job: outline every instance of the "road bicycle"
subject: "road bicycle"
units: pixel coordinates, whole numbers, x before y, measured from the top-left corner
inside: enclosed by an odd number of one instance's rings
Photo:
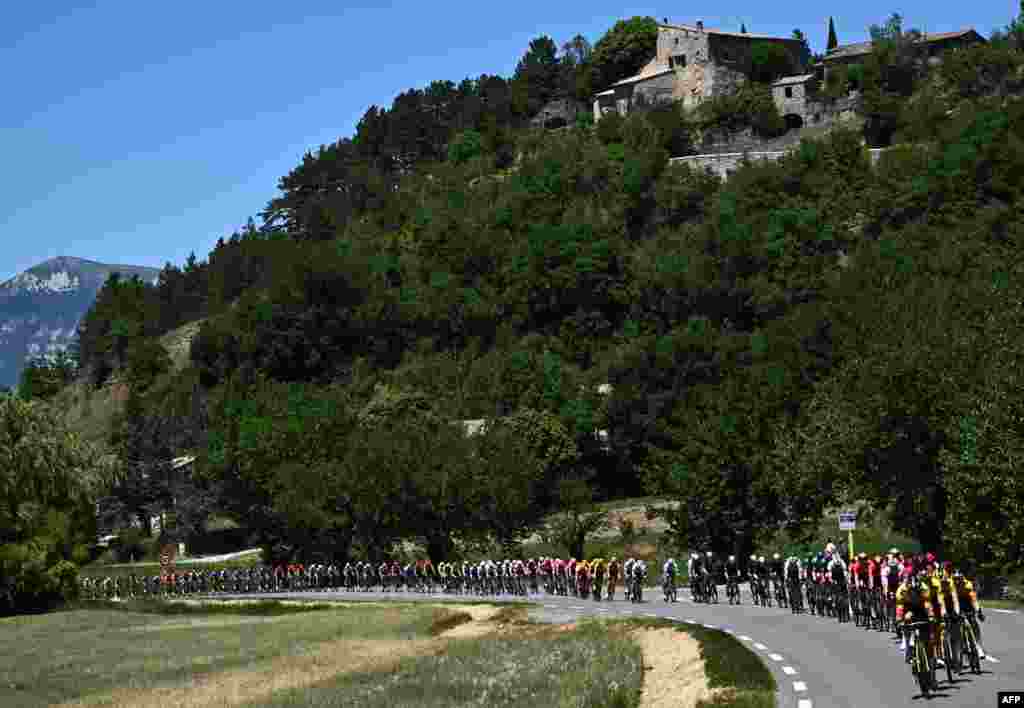
[[[708,601],[704,594],[705,587],[704,583],[700,581],[699,577],[695,575],[690,579],[691,591],[691,595],[694,602],[701,603]]]
[[[663,580],[663,593],[665,602],[677,602],[677,593],[675,581],[673,577],[667,576]]]
[[[788,603],[786,590],[781,578],[782,577],[777,576],[773,578],[773,584],[777,606],[783,608],[787,607]]]
[[[749,580],[749,586],[752,599],[755,606],[761,606],[762,602],[760,586],[759,580],[755,577],[751,577]]]
[[[803,598],[801,590],[801,585],[798,579],[790,580],[789,589],[790,596],[789,599],[789,605],[793,614],[801,614],[803,611]]]
[[[960,630],[960,662],[966,655],[971,671],[975,674],[981,674],[980,654],[977,642],[977,636],[974,624],[974,619],[975,613],[971,611],[962,612],[959,620]]]
[[[705,586],[705,594],[708,603],[718,603],[718,598],[717,585],[714,576],[709,572],[705,572],[704,580]]]
[[[910,665],[912,674],[924,697],[928,698],[933,690],[937,688],[935,677],[935,666],[928,655],[927,646],[928,641],[924,628],[929,627],[930,621],[909,623],[905,624],[905,628],[913,630],[912,636],[908,639],[910,643],[911,659]]]
[[[630,594],[630,600],[634,603],[642,603],[643,582],[643,578],[639,577],[633,577],[630,582],[631,589]]]
[[[729,604],[741,604],[741,595],[737,578],[727,576],[726,581],[726,591]]]

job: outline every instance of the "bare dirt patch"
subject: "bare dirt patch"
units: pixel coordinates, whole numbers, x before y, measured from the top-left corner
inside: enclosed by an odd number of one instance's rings
[[[686,634],[671,628],[636,630],[630,635],[640,646],[643,652],[644,672],[640,708],[664,708],[693,707],[701,700],[707,700],[713,695],[704,672],[704,663],[700,653],[700,643]]]

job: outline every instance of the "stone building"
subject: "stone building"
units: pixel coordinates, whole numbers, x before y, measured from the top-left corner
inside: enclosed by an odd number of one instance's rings
[[[798,129],[806,125],[813,125],[822,121],[826,112],[823,106],[819,105],[818,95],[819,83],[814,74],[804,74],[800,75],[783,77],[772,84],[772,93],[774,102],[785,121],[788,129]]]
[[[707,28],[699,20],[694,26],[659,23],[656,55],[637,75],[621,80],[607,90],[595,95],[593,107],[595,120],[612,110],[624,115],[639,102],[653,103],[679,101],[687,108],[697,107],[705,98],[729,93],[745,81],[751,49],[755,42],[778,43],[792,55],[794,66],[800,66],[803,59],[803,45],[797,39],[739,33]]]
[[[921,59],[933,65],[941,61],[941,53],[988,41],[971,27],[954,32],[940,33],[924,33],[918,41],[920,48]],[[820,80],[825,81],[829,73],[835,71],[845,71],[845,67],[861,63],[872,50],[872,41],[866,41],[837,47],[826,54],[821,63],[816,67]]]

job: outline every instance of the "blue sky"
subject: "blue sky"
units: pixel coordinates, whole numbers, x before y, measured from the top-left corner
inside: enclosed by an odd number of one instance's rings
[[[560,44],[580,32],[593,43],[618,20],[638,14],[732,30],[744,22],[750,32],[786,35],[800,27],[816,52],[824,49],[828,14],[834,15],[840,43],[865,40],[867,26],[900,11],[907,26],[937,33],[972,26],[985,36],[1007,24],[1018,11],[1018,0],[983,0],[967,5],[916,0],[898,5],[872,0],[842,5],[798,0],[770,7],[756,0],[731,0],[692,5],[520,0],[511,3],[401,2],[386,4],[306,1],[292,5],[261,0],[157,3],[119,0],[84,2],[5,3],[0,32],[0,69],[5,99],[0,114],[0,151],[5,167],[0,178],[0,281],[52,256],[67,255],[108,262],[160,266],[168,261],[181,265],[191,250],[204,260],[219,236],[227,236],[275,196],[277,180],[296,165],[304,151],[349,135],[370,104],[388,106],[396,93],[440,79],[458,80],[483,73],[509,75],[531,39],[545,33]]]

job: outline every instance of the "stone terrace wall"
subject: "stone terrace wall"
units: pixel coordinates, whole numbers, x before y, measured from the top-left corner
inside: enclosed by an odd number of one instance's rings
[[[777,160],[792,151],[786,150],[781,151],[743,152],[695,155],[670,159],[670,163],[686,163],[697,169],[704,169],[709,171],[723,179],[727,178],[732,172],[738,168],[743,159],[745,153],[751,161],[768,160]],[[885,148],[869,150],[872,167],[876,164]]]

